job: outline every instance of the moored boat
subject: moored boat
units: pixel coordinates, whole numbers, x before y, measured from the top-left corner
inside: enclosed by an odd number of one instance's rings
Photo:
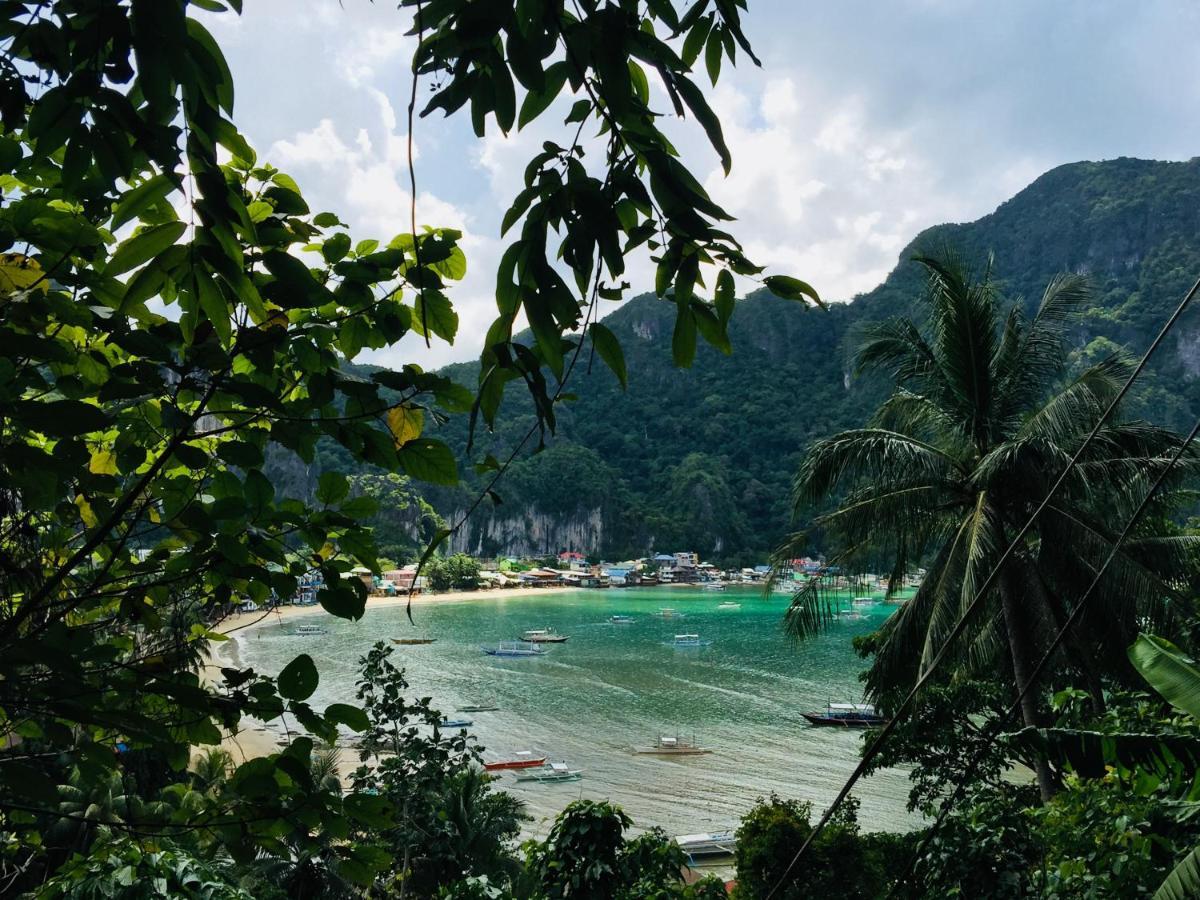
[[[516,782],[535,782],[548,783],[579,780],[582,776],[582,771],[569,769],[566,763],[551,763],[540,768],[523,770],[518,771],[515,776]]]
[[[675,836],[674,840],[685,853],[692,859],[707,857],[719,857],[732,856],[736,848],[735,833],[730,830],[717,832]]]
[[[872,597],[868,596],[859,596],[852,599],[851,603],[856,606],[863,606],[876,605],[879,601]]]
[[[609,617],[609,622],[612,624],[630,624],[634,621],[634,617],[630,615],[623,615],[617,614]]]
[[[658,614],[662,618],[667,619],[682,618],[686,615],[672,608],[660,608]]]
[[[464,728],[472,726],[473,722],[467,719],[452,719],[444,718],[438,722],[438,726],[442,728]]]
[[[722,592],[726,590],[726,585],[720,582],[708,582],[703,585],[703,590],[717,592]]]
[[[653,746],[645,748],[636,748],[635,753],[645,755],[662,755],[666,756],[683,755],[697,755],[713,753],[712,749],[700,747],[696,741],[694,735],[691,737],[660,735]]]
[[[293,634],[300,636],[308,636],[323,635],[327,633],[325,628],[317,625],[306,625],[302,624],[297,626]]]
[[[733,610],[741,608],[741,604],[733,601],[724,601],[716,607],[719,610]]]
[[[828,703],[826,713],[801,713],[803,717],[813,725],[824,726],[863,728],[883,725],[886,721],[877,711],[873,705],[848,703]]]
[[[545,755],[535,756],[532,751],[519,751],[513,754],[513,759],[501,760],[483,764],[486,771],[512,770],[543,767],[546,763],[547,758]]]
[[[498,711],[500,707],[492,705],[468,705],[464,706],[456,707],[456,712],[483,712]]]
[[[702,640],[698,634],[676,634],[673,640],[665,645],[677,648],[693,648],[706,647],[712,644],[712,640]]]
[[[437,639],[429,638],[392,638],[392,643],[399,645],[423,645],[433,643]]]
[[[527,657],[540,656],[548,652],[546,648],[539,646],[535,643],[519,641],[501,641],[495,647],[481,646],[481,650],[487,655],[503,657]]]
[[[530,630],[523,633],[522,640],[532,643],[561,643],[568,640],[568,636],[559,634],[552,628],[537,630]]]

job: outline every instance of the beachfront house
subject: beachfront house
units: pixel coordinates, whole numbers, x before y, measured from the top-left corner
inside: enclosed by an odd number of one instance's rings
[[[609,567],[602,569],[602,573],[608,580],[609,586],[624,586],[628,584],[631,573],[631,569],[624,567]]]

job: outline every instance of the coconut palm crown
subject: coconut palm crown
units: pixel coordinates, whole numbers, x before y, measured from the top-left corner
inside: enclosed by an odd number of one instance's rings
[[[875,325],[865,334],[855,359],[859,371],[883,371],[895,379],[895,390],[865,428],[839,433],[812,446],[801,464],[794,483],[795,512],[823,534],[826,547],[838,546],[837,561],[850,564],[883,558],[895,563],[890,588],[918,564],[927,568],[920,588],[878,633],[866,692],[878,702],[914,684],[1013,539],[1113,400],[1130,371],[1128,362],[1114,356],[1067,378],[1066,332],[1088,297],[1085,280],[1072,274],[1054,277],[1032,316],[1002,296],[989,268],[976,278],[955,257],[917,258],[928,274],[925,325],[901,317]],[[1181,440],[1164,429],[1114,416],[1105,424],[1006,565],[978,615],[949,658],[949,673],[1007,673],[1018,689],[1098,569],[1121,529]],[[1153,525],[1166,519],[1160,504],[1119,551],[1057,665],[1082,671],[1097,704],[1103,704],[1094,661],[1120,660],[1141,626],[1172,634],[1185,604],[1173,574],[1195,556],[1196,538],[1160,534]],[[798,593],[785,620],[789,631],[800,639],[824,629],[834,612],[816,590]],[[808,539],[808,531],[793,535],[778,554],[793,557]],[[1037,713],[1033,697],[1025,710],[1028,725]],[[1171,477],[1195,465],[1190,455]]]

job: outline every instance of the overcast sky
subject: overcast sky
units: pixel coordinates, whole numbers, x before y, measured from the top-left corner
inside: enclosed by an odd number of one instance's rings
[[[1200,6],[1190,1],[889,0],[806,3],[795,0],[751,0],[745,28],[764,66],[727,69],[712,97],[733,155],[733,173],[726,178],[692,121],[675,128],[687,162],[738,221],[733,228],[752,258],[774,271],[805,278],[826,298],[843,301],[878,284],[896,263],[899,251],[924,227],[983,216],[1050,167],[1079,160],[1128,156],[1184,160],[1200,153],[1200,55],[1192,45],[1200,32]],[[357,238],[390,236],[409,229],[405,110],[409,91],[407,17],[384,0],[245,0],[245,15],[213,17],[209,23],[225,50],[237,83],[236,122],[261,155],[296,178],[314,208],[336,211]],[[439,114],[416,123],[418,223],[462,228],[469,277],[451,293],[462,319],[456,344],[426,350],[410,339],[372,358],[383,365],[418,360],[427,366],[474,357],[495,310],[492,289],[500,247],[499,221],[520,183],[525,162],[558,127],[549,123],[507,138],[494,132],[477,141],[465,115],[444,121]],[[652,286],[645,261],[631,269],[634,293]]]

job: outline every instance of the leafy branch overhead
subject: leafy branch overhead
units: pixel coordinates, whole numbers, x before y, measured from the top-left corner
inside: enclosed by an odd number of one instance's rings
[[[533,392],[541,426],[554,429],[553,394],[536,371],[547,365],[561,385],[588,331],[601,358],[624,384],[626,376],[622,351],[606,329],[595,327],[598,300],[619,300],[625,295],[626,256],[644,246],[656,266],[655,293],[677,305],[673,355],[677,366],[691,365],[698,335],[725,352],[731,351],[727,329],[733,306],[732,274],[755,276],[762,272],[723,225],[732,217],[712,200],[658,125],[665,114],[691,118],[700,124],[727,174],[732,163],[719,120],[695,78],[701,55],[709,78],[715,85],[725,59],[734,64],[739,50],[757,64],[741,25],[741,0],[698,0],[680,12],[668,1],[605,3],[587,0],[567,5],[553,0],[438,2],[402,0],[413,12],[412,34],[420,37],[413,70],[433,82],[434,92],[420,115],[467,109],[476,133],[482,138],[490,120],[504,133],[523,128],[558,105],[564,112],[561,140],[547,142],[526,167],[523,186],[503,217],[502,232],[517,230],[498,267],[496,294],[498,313],[488,332],[482,357],[478,409],[487,425],[493,425],[505,382],[522,378]],[[815,290],[797,279],[774,275],[764,282],[780,298],[820,302]],[[514,343],[514,327],[523,312],[536,340],[530,351]],[[600,164],[588,169],[585,148],[597,143],[602,147]],[[713,299],[701,295],[709,269],[717,269]],[[661,96],[652,96],[651,84],[661,88]]]
[[[331,614],[355,620],[363,615],[366,590],[351,568],[382,569],[376,539],[366,521],[414,482],[455,484],[456,458],[437,431],[451,416],[473,414],[494,423],[505,383],[520,378],[531,390],[546,427],[588,325],[601,359],[626,378],[621,344],[595,320],[596,300],[621,296],[625,255],[645,244],[658,262],[658,290],[678,306],[676,360],[690,361],[697,334],[727,350],[734,274],[759,272],[720,225],[730,217],[710,200],[657,127],[649,80],[661,82],[673,111],[696,118],[729,168],[719,124],[690,73],[702,53],[712,79],[745,43],[735,2],[698,3],[680,14],[667,2],[571,5],[430,0],[414,6],[420,40],[413,69],[439,85],[429,108],[452,112],[468,102],[478,132],[491,115],[505,131],[517,125],[516,83],[525,91],[519,123],[532,124],[567,89],[579,97],[564,126],[575,135],[538,153],[505,226],[521,230],[503,257],[497,293],[500,315],[487,337],[479,395],[411,364],[365,376],[345,365],[365,350],[394,345],[409,333],[452,343],[460,333],[450,289],[469,266],[456,230],[412,223],[386,241],[354,238],[335,212],[312,210],[295,180],[258,158],[233,123],[234,83],[220,46],[193,11],[236,16],[241,0],[59,0],[0,5],[0,714],[0,755],[17,750],[46,765],[0,764],[0,854],[22,856],[35,885],[50,873],[39,835],[63,788],[87,795],[123,778],[125,752],[151,760],[165,787],[182,793],[192,746],[216,743],[251,717],[325,740],[366,726],[361,710],[346,704],[313,707],[320,676],[313,658],[299,656],[274,677],[231,666],[210,686],[198,674],[235,604],[289,599],[302,581],[319,584],[316,599]],[[384,863],[376,849],[336,841],[353,827],[385,825],[391,812],[366,795],[331,790],[311,774],[318,758],[311,737],[296,737],[282,752],[237,766],[219,802],[128,811],[114,829],[169,838],[200,831],[236,861],[329,851],[330,872],[367,884]],[[328,471],[310,493],[274,483],[263,472],[268,458],[294,456],[311,465],[321,441],[383,475],[352,480]],[[602,172],[585,169],[580,134],[590,121],[606,147]],[[410,516],[420,536],[443,537],[444,524],[417,505]],[[533,348],[513,342],[513,325],[523,313],[535,331]],[[711,267],[718,268],[712,302],[697,293]]]

